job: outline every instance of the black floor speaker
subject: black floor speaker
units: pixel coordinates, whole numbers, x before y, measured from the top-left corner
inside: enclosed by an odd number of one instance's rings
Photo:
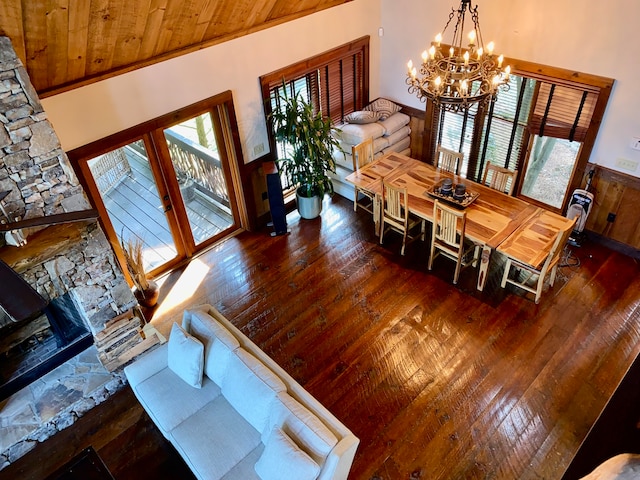
[[[286,215],[282,190],[280,175],[274,162],[265,162],[262,167],[266,177],[268,199],[272,222],[273,229],[272,236],[280,235],[288,233],[286,219]]]

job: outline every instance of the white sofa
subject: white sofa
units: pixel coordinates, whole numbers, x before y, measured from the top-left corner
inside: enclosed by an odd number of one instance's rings
[[[141,356],[125,368],[125,374],[134,393],[162,433],[175,447],[197,478],[210,480],[219,479],[257,480],[276,479],[347,479],[359,441],[357,437],[280,367],[215,309],[208,304],[184,312],[182,330],[175,324],[168,342],[160,347]],[[187,359],[198,350],[198,343],[203,347],[194,358],[201,358],[201,362]],[[199,367],[202,380],[201,387],[197,387]]]

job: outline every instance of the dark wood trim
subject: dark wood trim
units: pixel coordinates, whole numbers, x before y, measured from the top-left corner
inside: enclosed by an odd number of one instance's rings
[[[592,163],[588,163],[582,171],[585,175],[592,169],[596,169],[597,173],[597,180],[604,180],[611,182],[621,183],[627,187],[632,188],[636,190],[640,190],[640,177],[634,176],[617,171]]]
[[[404,105],[397,102],[393,102],[396,103],[402,107],[401,112],[406,114],[412,117],[424,120],[426,116],[426,114],[425,110],[417,109],[417,108]]]
[[[369,48],[370,36],[364,36],[355,40],[301,61],[261,76],[260,81],[263,98],[268,98],[271,89],[281,84],[284,78],[287,81],[297,78],[315,70],[333,61],[348,57],[359,51],[363,51],[365,55],[365,69],[364,74],[366,98],[368,98],[369,84]]]
[[[43,217],[31,218],[5,224],[0,224],[0,232],[4,232],[19,229],[55,225],[97,219],[99,215],[97,209],[87,209],[89,210],[76,211],[50,215]]]

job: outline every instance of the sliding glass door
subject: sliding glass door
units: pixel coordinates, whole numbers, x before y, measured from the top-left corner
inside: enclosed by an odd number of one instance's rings
[[[239,146],[233,142],[233,123],[229,114],[229,103],[221,103],[190,107],[69,153],[70,160],[78,166],[84,183],[93,203],[99,211],[102,225],[118,256],[122,260],[121,246],[131,241],[141,243],[143,260],[147,271],[152,275],[165,271],[240,227],[239,204],[242,200],[235,195],[233,171],[237,168],[236,160],[239,156]]]
[[[226,178],[210,114],[206,113],[182,122],[163,131],[167,148],[171,161],[171,173],[178,181],[180,195],[188,222],[188,227],[195,246],[200,245],[233,225],[234,221]]]
[[[177,258],[178,252],[168,218],[165,213],[161,194],[153,174],[149,156],[143,140],[138,140],[89,160],[87,164],[100,196],[101,202],[108,215],[102,222],[108,221],[118,239],[118,243],[141,242],[143,246],[143,256],[146,271],[151,271]]]

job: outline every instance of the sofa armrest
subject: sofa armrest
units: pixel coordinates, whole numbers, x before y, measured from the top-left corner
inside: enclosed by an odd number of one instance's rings
[[[125,367],[124,372],[131,387],[135,389],[135,387],[148,378],[154,375],[168,366],[168,342],[154,349],[147,352],[140,356],[132,363]]]
[[[355,435],[351,434],[342,438],[334,447],[327,457],[320,474],[317,480],[347,480],[355,455],[360,440]]]

